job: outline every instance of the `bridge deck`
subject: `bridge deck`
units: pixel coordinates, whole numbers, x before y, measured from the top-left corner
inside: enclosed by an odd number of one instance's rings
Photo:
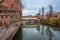
[[[39,17],[33,16],[22,16],[22,20],[37,20],[38,18]]]
[[[38,18],[21,18],[23,19],[30,20],[28,19],[36,20]]]

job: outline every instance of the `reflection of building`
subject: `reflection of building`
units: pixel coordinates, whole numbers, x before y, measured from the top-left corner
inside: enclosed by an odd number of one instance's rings
[[[16,22],[18,20],[22,18],[20,17],[22,13],[22,12],[21,8],[22,6],[19,0],[2,0],[3,1],[0,5],[0,25],[8,25],[12,22]],[[0,0],[0,2],[2,1]]]

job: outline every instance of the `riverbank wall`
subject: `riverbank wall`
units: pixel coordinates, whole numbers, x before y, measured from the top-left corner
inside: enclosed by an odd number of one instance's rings
[[[1,26],[0,33],[0,40],[12,40],[17,31],[18,31],[19,27],[18,26],[14,26],[10,25],[9,27],[4,27],[2,28]]]

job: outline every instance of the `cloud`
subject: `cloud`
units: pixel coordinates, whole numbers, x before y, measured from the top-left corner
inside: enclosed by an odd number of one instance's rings
[[[60,0],[22,0],[23,2],[22,3],[24,4],[25,8],[25,10],[23,10],[23,14],[25,15],[30,14],[31,15],[36,14],[39,10],[40,9],[43,7],[45,7],[45,10],[46,12],[49,11],[49,6],[50,4],[53,5],[54,9],[52,10],[56,11],[60,11],[60,7],[59,3],[60,5]],[[24,1],[25,1],[25,2],[24,3]]]
[[[24,16],[27,15],[34,15],[38,12],[37,11],[31,10],[23,10],[23,12],[22,12]]]

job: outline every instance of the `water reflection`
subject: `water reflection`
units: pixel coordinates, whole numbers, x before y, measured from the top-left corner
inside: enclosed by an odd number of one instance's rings
[[[40,32],[40,24],[38,24],[36,29]]]
[[[36,29],[39,31],[40,34],[40,31],[41,31],[41,35],[43,36],[44,34],[48,35],[49,38],[47,39],[52,40],[52,31],[50,30],[49,26],[46,26],[46,29],[45,29],[45,26],[43,25],[40,26],[39,24],[38,27]],[[45,31],[46,33],[43,32]],[[40,30],[40,28],[42,29]],[[45,29],[45,30],[44,29]]]
[[[49,40],[52,40],[52,35],[53,37],[52,32],[49,26],[47,26],[46,32],[49,37]]]
[[[41,35],[44,35],[44,25],[42,25],[42,30]]]
[[[12,40],[22,40],[22,29],[20,28],[17,32]]]
[[[14,37],[14,40],[60,40],[60,27],[55,27],[43,25],[38,24],[37,27],[33,28],[23,28],[19,29],[18,33],[16,35],[18,36]]]

